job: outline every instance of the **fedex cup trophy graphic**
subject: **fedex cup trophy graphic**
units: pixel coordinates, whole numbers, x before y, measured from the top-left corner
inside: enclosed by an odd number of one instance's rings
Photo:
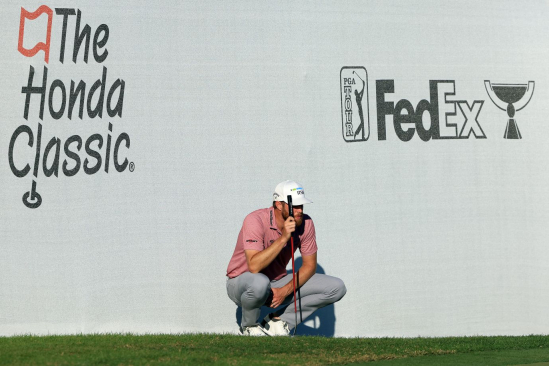
[[[516,120],[513,118],[516,111],[519,111],[527,105],[532,97],[534,90],[534,81],[529,81],[528,84],[498,84],[492,83],[488,80],[485,80],[485,87],[490,98],[495,105],[502,110],[506,110],[509,117],[504,136],[505,139],[522,139]]]

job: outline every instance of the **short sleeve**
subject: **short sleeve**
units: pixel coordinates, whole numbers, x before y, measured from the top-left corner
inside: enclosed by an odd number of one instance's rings
[[[264,231],[262,222],[260,217],[258,214],[252,213],[245,218],[242,228],[242,245],[244,250],[255,250],[262,251],[264,248]]]
[[[301,238],[301,242],[300,251],[302,256],[306,256],[311,255],[317,252],[316,234],[314,224],[312,219],[307,216],[304,220],[304,226],[305,224],[303,236]]]

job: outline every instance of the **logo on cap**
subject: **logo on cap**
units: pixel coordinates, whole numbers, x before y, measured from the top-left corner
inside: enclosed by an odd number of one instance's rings
[[[297,195],[304,195],[304,191],[302,187],[297,187],[299,188],[294,188],[289,191],[294,192],[296,192]]]

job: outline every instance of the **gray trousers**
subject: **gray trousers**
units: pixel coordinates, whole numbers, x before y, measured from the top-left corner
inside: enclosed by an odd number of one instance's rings
[[[265,303],[269,296],[271,288],[279,288],[285,285],[292,280],[292,273],[286,276],[277,281],[270,281],[268,277],[261,273],[253,274],[249,272],[245,272],[239,276],[227,280],[227,292],[230,299],[237,305],[242,307],[242,326],[253,326],[258,324],[258,318],[261,312],[261,308]],[[302,322],[315,311],[318,309],[339,301],[346,294],[346,288],[342,280],[338,278],[322,274],[315,273],[299,290],[297,307],[298,313],[298,324]],[[295,327],[295,313],[293,304],[294,298],[293,293],[283,301],[283,305],[292,304],[285,308],[282,314],[276,314],[289,325],[290,329]]]

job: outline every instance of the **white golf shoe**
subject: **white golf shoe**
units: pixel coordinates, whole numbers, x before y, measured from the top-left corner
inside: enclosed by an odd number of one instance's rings
[[[289,336],[290,332],[288,323],[279,318],[274,318],[274,314],[269,314],[264,318],[262,323],[264,332],[271,336]]]
[[[240,332],[241,335],[248,336],[265,336],[267,335],[263,328],[259,325],[255,325],[257,326],[241,327]]]

